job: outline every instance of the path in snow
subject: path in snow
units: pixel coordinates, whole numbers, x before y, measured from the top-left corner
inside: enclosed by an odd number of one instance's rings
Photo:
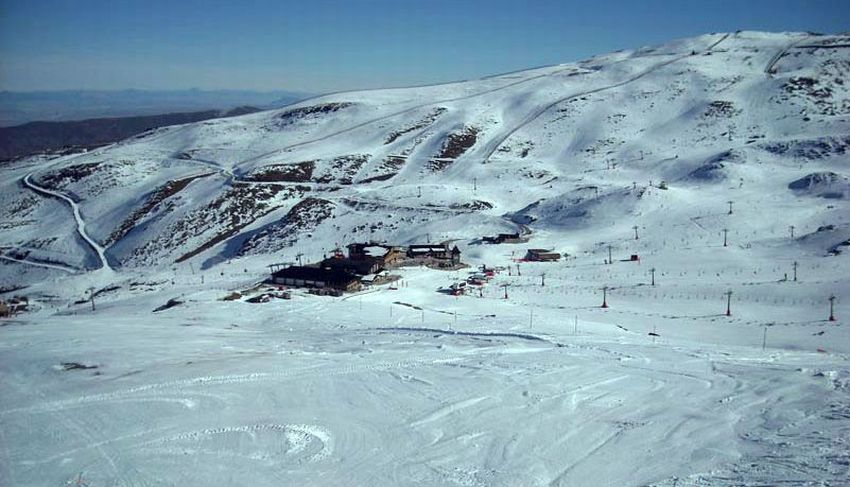
[[[542,78],[551,76],[573,68],[573,66],[569,66],[561,69],[526,78],[497,87],[467,95],[443,99],[436,100],[420,104],[395,112],[359,123],[341,130],[310,140],[297,143],[278,149],[273,150],[250,158],[239,161],[236,165],[246,164],[271,155],[289,151],[295,148],[304,146],[327,140],[332,138],[381,121],[388,120],[407,113],[426,107],[463,100],[468,100]]]
[[[774,73],[774,67],[785,54],[790,50],[811,37],[810,35],[807,35],[801,39],[792,42],[787,45],[778,51],[769,61],[764,70],[764,72],[768,77],[772,77]]]
[[[639,73],[620,82],[598,88],[577,93],[558,99],[548,104],[534,110],[527,115],[517,124],[499,136],[490,138],[482,150],[483,154],[482,161],[486,163],[489,159],[504,142],[519,130],[528,125],[552,108],[562,103],[585,96],[617,88],[638,80],[658,70],[671,64],[691,56],[690,52],[657,64]],[[729,37],[731,34],[724,34],[720,39],[709,46],[704,52],[710,52],[718,45]]]
[[[50,263],[40,262],[24,259],[20,259],[4,255],[0,255],[0,259],[8,261],[45,268],[63,271],[63,272],[74,273],[79,272],[79,269],[64,265],[54,263]]]
[[[77,226],[77,233],[85,240],[98,256],[101,263],[101,268],[112,271],[105,254],[105,248],[88,235],[85,222],[82,216],[78,205],[72,199],[62,192],[50,190],[33,183],[31,179],[32,173],[28,173],[22,180],[26,186],[35,192],[44,196],[59,198],[71,207]]]

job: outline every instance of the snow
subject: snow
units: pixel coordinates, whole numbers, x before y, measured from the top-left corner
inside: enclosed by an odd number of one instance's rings
[[[36,184],[31,181],[31,174],[27,174],[22,180],[25,185],[36,192],[61,199],[71,207],[77,227],[77,233],[81,236],[97,255],[103,269],[111,270],[105,254],[105,249],[91,238],[86,231],[86,225],[80,213],[79,206],[68,196],[60,192],[47,189]]]
[[[431,269],[402,270],[403,285],[335,299],[296,293],[293,300],[258,304],[219,301],[227,292],[212,290],[238,278],[238,272],[223,282],[201,287],[190,273],[151,292],[120,292],[102,299],[93,313],[86,304],[12,321],[3,327],[2,410],[5,484],[14,485],[60,484],[80,473],[91,485],[162,483],[176,485],[308,483],[325,485],[417,483],[475,485],[646,485],[676,477],[715,484],[744,485],[789,478],[841,482],[846,474],[846,434],[850,429],[846,328],[819,320],[770,325],[765,349],[760,348],[764,323],[758,315],[775,318],[791,310],[737,305],[732,318],[723,317],[720,296],[700,308],[687,298],[666,299],[665,310],[629,302],[628,296],[612,292],[610,310],[598,309],[597,296],[557,296],[577,269],[551,264],[523,264],[523,277],[498,275],[483,297],[450,297],[433,292],[434,285],[454,277]],[[182,296],[186,304],[153,315],[149,314],[169,296]],[[63,362],[94,364],[98,369],[59,371],[52,367]],[[682,292],[700,281],[683,279],[688,285],[658,284],[658,289]],[[536,271],[546,269],[548,290],[539,287]],[[500,299],[501,283],[509,283],[510,300]],[[825,339],[810,339],[814,330],[826,331]]]
[[[810,43],[842,42],[843,37],[744,32],[708,35],[557,66],[445,85],[334,94],[280,110],[166,128],[77,156],[31,158],[2,167],[0,285],[30,297],[31,311],[0,322],[0,485],[273,485],[714,485],[846,485],[850,466],[850,242],[847,190],[848,94],[834,71],[846,65],[847,50],[804,47]],[[246,301],[271,289],[259,285],[273,262],[314,262],[349,242],[426,243],[458,245],[469,268],[447,271],[413,267],[392,270],[401,280],[337,298],[292,291],[292,300]],[[310,161],[315,169],[307,181],[250,181],[257,169]],[[500,269],[490,281],[457,297],[441,292],[477,273],[482,265]],[[465,127],[476,127],[476,141],[457,157],[437,157]],[[107,238],[157,194],[166,196],[138,217],[124,237],[108,245]],[[481,236],[518,232],[530,239],[524,244],[481,245]],[[551,249],[565,256],[560,262],[520,262],[530,248]],[[48,176],[96,162],[93,174],[73,173],[47,188]],[[167,183],[203,174],[172,195]],[[835,321],[829,321],[829,296],[835,296]],[[731,290],[731,317],[724,314]]]

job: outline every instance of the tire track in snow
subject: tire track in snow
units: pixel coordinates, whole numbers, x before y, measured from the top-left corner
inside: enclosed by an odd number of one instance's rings
[[[57,423],[61,425],[67,430],[85,440],[89,445],[93,445],[93,448],[102,460],[106,462],[114,478],[120,480],[119,485],[132,485],[132,483],[127,483],[128,478],[123,477],[119,468],[115,457],[104,449],[102,444],[96,440],[88,431],[92,431],[86,427],[75,419],[66,414],[60,410],[49,410],[48,413],[55,418]],[[20,390],[26,390],[42,400],[46,400],[47,398],[44,393],[36,384],[30,383],[25,387],[20,383],[16,381],[12,385]]]
[[[0,418],[12,414],[50,412],[93,403],[122,400],[135,394],[173,389],[181,389],[189,387],[200,387],[258,382],[316,376],[321,377],[329,377],[367,372],[378,372],[397,369],[412,368],[434,365],[449,364],[462,361],[465,357],[459,356],[434,359],[414,359],[403,361],[394,361],[363,365],[351,365],[331,368],[327,368],[320,365],[297,369],[289,369],[277,372],[261,372],[231,375],[205,376],[167,382],[148,384],[121,390],[61,400],[45,402],[37,406],[16,408],[0,411]]]
[[[589,459],[617,438],[623,433],[623,429],[617,429],[603,440],[557,474],[553,480],[548,484],[551,486],[556,486],[565,485],[563,482],[568,474],[577,467]]]
[[[334,444],[333,437],[329,430],[320,426],[305,424],[289,424],[265,423],[263,424],[256,424],[210,428],[182,433],[168,437],[153,439],[134,446],[134,448],[185,442],[198,442],[218,436],[234,433],[246,433],[252,436],[258,433],[271,432],[284,435],[285,440],[293,447],[286,452],[287,456],[305,453],[307,460],[313,462],[322,460],[331,456],[334,451]],[[308,452],[308,447],[313,442],[320,444],[318,451]],[[251,457],[262,460],[256,454]],[[276,459],[277,463],[282,459]],[[295,459],[296,463],[300,459]]]
[[[489,396],[483,396],[459,401],[442,407],[438,409],[418,420],[411,422],[409,426],[416,427],[421,426],[438,420],[463,409],[465,409],[488,399],[489,399]]]
[[[77,226],[77,232],[97,255],[101,263],[101,268],[112,271],[105,254],[105,248],[103,247],[87,234],[86,224],[82,216],[78,204],[63,192],[55,191],[39,186],[31,181],[32,172],[23,177],[22,181],[26,187],[41,195],[60,199],[71,207]]]

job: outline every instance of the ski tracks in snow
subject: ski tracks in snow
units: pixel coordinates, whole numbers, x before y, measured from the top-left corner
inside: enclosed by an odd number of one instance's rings
[[[410,426],[415,427],[421,426],[438,420],[464,409],[468,408],[488,399],[489,399],[489,396],[482,396],[458,401],[442,407],[420,419],[410,423]]]

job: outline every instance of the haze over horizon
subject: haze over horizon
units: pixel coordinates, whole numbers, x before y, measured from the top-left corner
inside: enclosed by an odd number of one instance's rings
[[[417,4],[379,0],[364,2],[321,0],[302,5],[261,0],[246,6],[223,2],[164,2],[160,0],[120,2],[48,0],[37,4],[14,0],[1,0],[0,9],[0,91],[57,90],[188,89],[290,90],[313,93],[447,82],[572,61],[620,49],[627,49],[710,32],[744,30],[838,32],[848,30],[850,3],[833,0],[804,1],[796,0],[735,2],[723,0],[702,4],[672,4],[655,0],[636,4],[622,0],[579,3],[547,0],[530,5],[508,0],[455,2],[441,0]]]

